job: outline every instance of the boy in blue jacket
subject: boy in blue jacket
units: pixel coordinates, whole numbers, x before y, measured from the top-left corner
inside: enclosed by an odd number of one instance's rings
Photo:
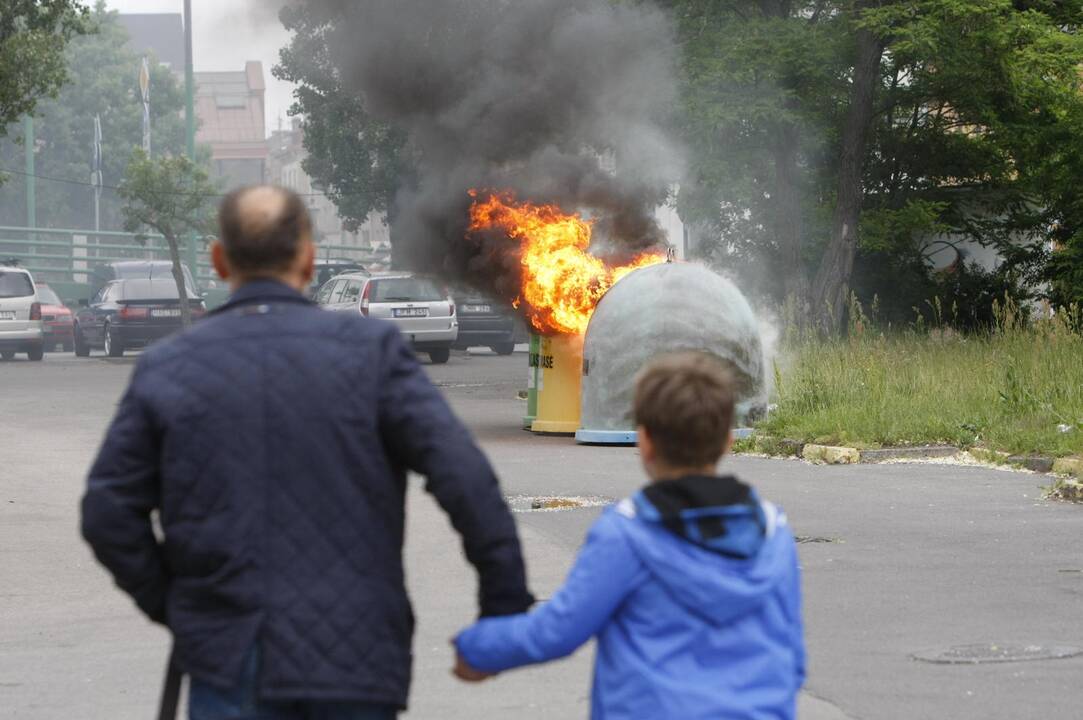
[[[593,636],[597,638],[591,717],[595,720],[662,720],[794,718],[797,694],[805,679],[805,663],[798,563],[795,542],[784,514],[735,477],[716,474],[717,462],[730,447],[734,400],[729,375],[716,359],[700,352],[666,356],[648,367],[637,380],[634,407],[642,463],[652,482],[637,494],[606,510],[592,528],[566,581],[550,601],[525,614],[482,619],[454,639],[458,655],[456,673],[463,680],[479,680],[504,670],[567,656]]]

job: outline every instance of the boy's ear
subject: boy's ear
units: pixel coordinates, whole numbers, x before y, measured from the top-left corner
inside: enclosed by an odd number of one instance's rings
[[[644,426],[641,425],[637,427],[637,444],[640,450],[641,459],[644,464],[648,464],[654,462],[655,453],[655,449],[652,441]]]

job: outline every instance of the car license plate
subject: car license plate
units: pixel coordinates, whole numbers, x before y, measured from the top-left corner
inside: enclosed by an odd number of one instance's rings
[[[151,311],[150,315],[153,317],[178,317],[182,314],[179,309],[156,309]]]
[[[428,308],[401,308],[393,310],[393,317],[424,317],[428,316]]]
[[[480,305],[468,304],[463,306],[463,311],[469,313],[490,313],[492,310],[491,305]]]
[[[14,311],[0,311],[0,320],[15,320],[16,316]]]

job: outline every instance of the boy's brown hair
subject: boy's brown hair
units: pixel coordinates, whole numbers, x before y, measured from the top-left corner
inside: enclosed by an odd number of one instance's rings
[[[733,381],[730,372],[718,358],[704,352],[689,351],[668,354],[650,363],[637,378],[634,402],[634,416],[636,424],[644,428],[655,445],[660,460],[675,467],[700,467],[717,462],[724,452],[733,421],[734,407]]]

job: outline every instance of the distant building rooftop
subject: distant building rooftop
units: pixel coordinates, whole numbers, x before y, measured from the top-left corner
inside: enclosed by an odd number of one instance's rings
[[[159,62],[170,67],[174,72],[183,73],[185,61],[183,19],[180,13],[159,13],[155,14],[119,14],[118,18],[120,23],[128,32],[132,49],[139,54],[150,53],[156,56]]]
[[[262,65],[259,61],[248,61],[244,71],[214,72],[195,72],[197,114],[202,122],[197,138],[201,142],[215,146],[215,157],[224,157],[218,150],[225,151],[223,144],[252,144],[251,152],[233,157],[266,157],[264,96],[265,90]]]

